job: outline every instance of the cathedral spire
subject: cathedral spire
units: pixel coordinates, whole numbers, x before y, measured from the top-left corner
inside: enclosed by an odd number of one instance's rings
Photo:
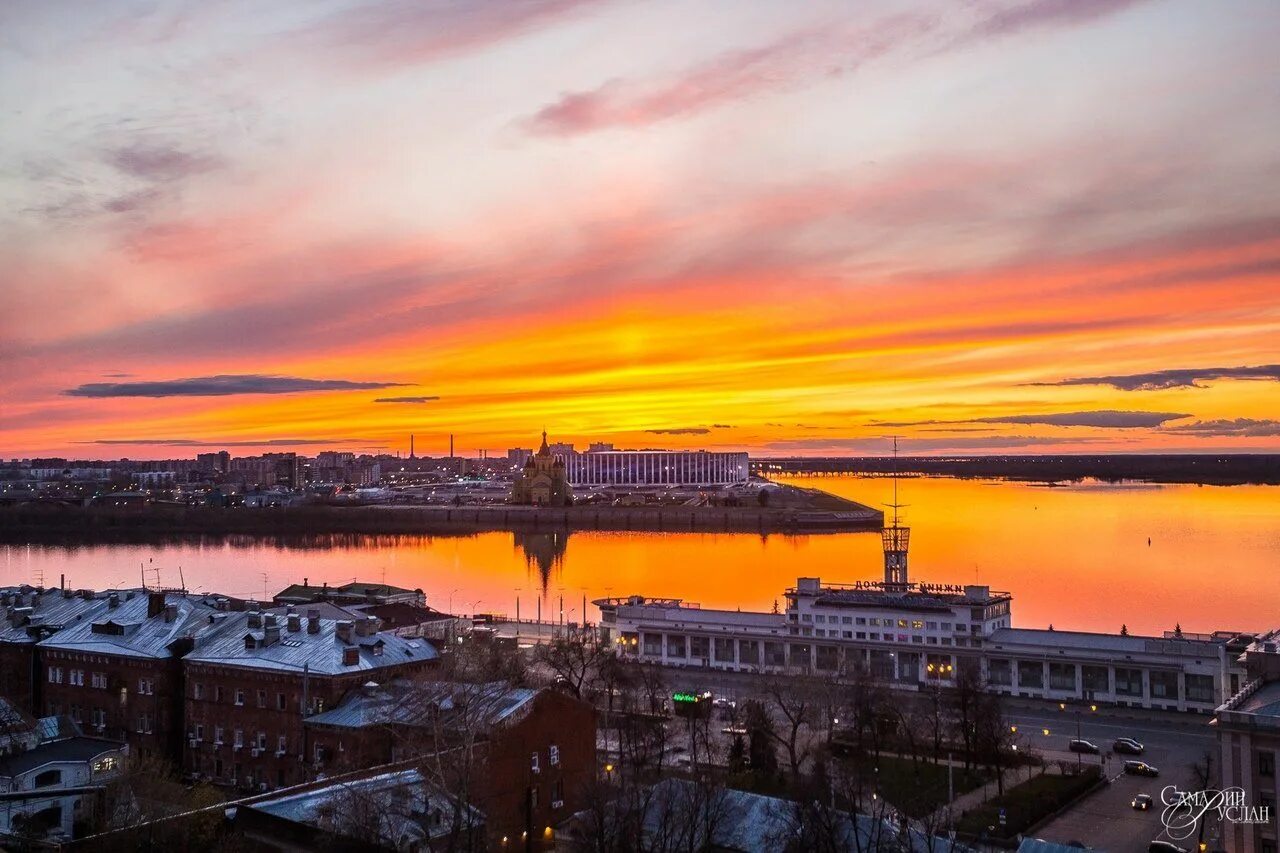
[[[539,451],[540,454],[544,455],[549,453],[549,450],[547,442],[547,434],[545,428],[542,432],[542,440],[541,445]]]

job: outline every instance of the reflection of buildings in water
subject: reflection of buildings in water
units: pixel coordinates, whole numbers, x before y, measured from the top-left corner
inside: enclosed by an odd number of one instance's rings
[[[527,568],[532,569],[536,564],[543,593],[547,592],[553,569],[560,569],[568,546],[569,530],[550,532],[513,532],[514,545],[523,552]]]

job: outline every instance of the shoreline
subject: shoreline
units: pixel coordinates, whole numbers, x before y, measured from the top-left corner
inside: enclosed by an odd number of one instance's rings
[[[461,535],[489,532],[552,532],[605,531],[663,533],[823,534],[880,530],[883,524],[882,512],[849,501],[847,509],[683,507],[583,507],[543,508],[504,505],[447,507],[392,506],[335,507],[313,506],[262,509],[152,506],[134,511],[68,506],[16,507],[0,510],[0,541],[7,544],[68,545],[139,543],[207,536],[294,537],[344,535]]]

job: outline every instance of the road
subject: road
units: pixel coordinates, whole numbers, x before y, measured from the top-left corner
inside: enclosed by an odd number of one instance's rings
[[[1165,785],[1176,785],[1182,790],[1198,789],[1191,766],[1211,750],[1216,752],[1216,740],[1206,717],[1192,714],[1106,706],[1090,711],[1070,705],[1064,711],[1053,702],[1008,698],[1003,703],[1006,720],[1019,729],[1014,739],[1021,749],[1031,749],[1049,761],[1101,763],[1111,783],[1033,833],[1037,837],[1061,843],[1080,841],[1097,850],[1118,853],[1145,850],[1154,838],[1169,839],[1160,821],[1160,794]],[[755,675],[688,669],[669,669],[666,674],[673,689],[710,690],[719,695],[741,700],[762,695],[764,681]],[[1123,761],[1134,756],[1107,755],[1116,737],[1133,737],[1147,747],[1141,759],[1161,770],[1158,779],[1123,775]],[[1080,755],[1068,751],[1068,742],[1078,736],[1103,748],[1104,756]],[[1130,805],[1137,793],[1149,793],[1156,802],[1151,811],[1137,812]],[[1174,843],[1194,851],[1197,838]]]

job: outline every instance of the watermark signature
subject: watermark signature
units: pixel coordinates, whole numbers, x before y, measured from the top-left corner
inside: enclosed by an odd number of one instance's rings
[[[1218,820],[1238,824],[1266,824],[1271,822],[1271,808],[1267,806],[1255,806],[1247,803],[1244,789],[1239,787],[1193,791],[1182,791],[1170,784],[1161,791],[1161,801],[1164,806],[1161,820],[1172,840],[1182,840],[1192,836],[1200,820],[1210,813],[1215,814]]]

